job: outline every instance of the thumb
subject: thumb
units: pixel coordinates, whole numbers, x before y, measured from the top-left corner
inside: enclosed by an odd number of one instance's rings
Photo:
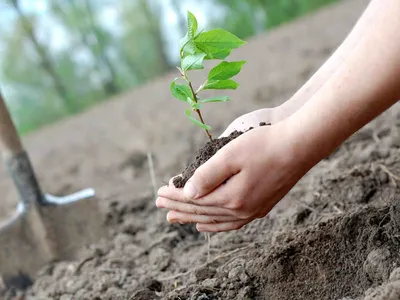
[[[212,157],[195,171],[193,175],[185,185],[184,190],[184,195],[186,199],[193,200],[204,196],[211,192],[220,185],[228,179],[235,174],[239,172],[239,169],[233,167],[233,156],[228,154],[230,153],[225,149],[228,145],[221,149]]]

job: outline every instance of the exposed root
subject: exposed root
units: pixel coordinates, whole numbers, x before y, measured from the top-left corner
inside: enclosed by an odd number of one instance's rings
[[[79,274],[82,268],[87,262],[91,261],[96,257],[94,256],[90,256],[86,258],[81,261],[77,266],[74,273],[75,275]]]
[[[385,165],[381,164],[377,165],[389,176],[391,180],[393,185],[396,187],[397,187],[397,185],[396,181],[399,181],[400,183],[400,177],[392,173]]]
[[[155,174],[154,165],[152,157],[152,153],[149,151],[147,151],[147,156],[149,167],[150,176],[153,190],[154,199],[158,198],[157,197],[157,184]]]

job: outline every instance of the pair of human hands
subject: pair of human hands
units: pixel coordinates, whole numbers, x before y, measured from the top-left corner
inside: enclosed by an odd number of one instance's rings
[[[221,136],[227,136],[235,130],[245,131],[250,127],[256,128],[238,137],[219,150],[214,156],[196,170],[192,178],[188,181],[183,189],[174,188],[171,178],[170,184],[159,189],[156,203],[157,207],[169,209],[167,220],[171,223],[196,223],[197,230],[203,232],[214,232],[236,230],[255,219],[264,217],[286,194],[303,175],[306,171],[301,166],[301,161],[296,156],[296,146],[294,142],[290,122],[281,122],[287,116],[278,108],[263,109],[241,116],[229,125]],[[261,122],[271,122],[271,126],[257,126]]]

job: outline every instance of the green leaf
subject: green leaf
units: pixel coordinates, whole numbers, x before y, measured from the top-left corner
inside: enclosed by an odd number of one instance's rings
[[[198,103],[194,103],[192,106],[193,109],[199,109],[197,110],[201,109],[202,105],[202,103],[196,102]]]
[[[194,38],[196,39],[198,36],[204,32],[204,29],[201,30],[201,31],[196,34]]]
[[[226,96],[218,96],[220,97],[215,97],[203,99],[198,100],[198,103],[204,103],[221,102],[226,102],[230,100],[230,97]]]
[[[238,83],[233,80],[227,79],[229,80],[216,80],[208,81],[204,87],[203,89],[206,90],[214,89],[219,90],[227,89],[236,90],[239,85]]]
[[[192,55],[191,55],[184,57],[181,64],[182,64],[182,68],[184,71],[191,70],[197,70],[204,69],[203,63],[204,57],[207,55],[204,53],[200,53]]]
[[[247,43],[240,39],[231,33],[225,30],[218,28],[219,29],[214,29],[200,34],[196,37],[195,41],[197,46],[202,46],[213,47],[217,48],[221,50],[228,50],[238,48]]]
[[[194,41],[198,28],[198,23],[196,18],[192,13],[188,11],[187,16],[188,27],[188,31],[185,36],[181,39],[180,44],[180,49],[181,57],[184,58],[189,55],[193,55],[197,53],[198,51]]]
[[[224,80],[229,79],[236,75],[241,71],[242,67],[246,62],[244,61],[233,62],[229,62],[223,61],[212,69],[211,70],[208,76],[208,80]]]
[[[194,38],[197,32],[198,28],[198,23],[196,18],[189,10],[187,13],[188,31],[188,35],[190,38]]]
[[[218,59],[223,60],[229,56],[231,52],[231,50],[222,50],[212,47],[210,47],[214,49],[215,50],[211,50],[211,55],[208,55],[204,58],[207,59]]]
[[[188,85],[176,84],[176,81],[180,78],[175,78],[171,84],[170,87],[171,94],[177,99],[182,101],[190,103],[190,100],[193,101],[193,95],[189,86]]]
[[[217,59],[223,60],[224,59],[230,55],[231,51],[231,49],[222,49],[222,50],[215,47],[207,46],[206,46],[202,44],[197,44],[196,42],[196,47],[201,51],[207,54],[205,58],[206,60]]]
[[[187,33],[184,38],[181,39],[180,44],[181,50],[180,48],[181,57],[184,58],[189,55],[193,55],[197,53],[195,52],[198,52],[198,48],[197,48],[193,37],[189,37],[188,33]]]
[[[198,120],[194,118],[191,114],[191,112],[189,108],[187,111],[186,109],[186,115],[189,119],[191,122],[200,127],[204,129],[209,131],[210,129],[211,131],[211,127],[208,125],[204,124]]]

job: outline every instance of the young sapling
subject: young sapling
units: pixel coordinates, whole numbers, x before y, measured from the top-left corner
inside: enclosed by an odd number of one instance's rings
[[[222,29],[215,29],[208,31],[200,31],[198,34],[198,23],[195,17],[192,13],[188,12],[187,16],[188,30],[185,36],[181,39],[180,46],[180,56],[181,66],[177,67],[180,73],[181,77],[175,78],[172,82],[170,88],[172,95],[177,99],[189,104],[190,108],[186,109],[186,115],[192,123],[204,129],[212,145],[213,139],[210,132],[211,128],[204,120],[201,111],[202,105],[206,103],[221,102],[226,102],[231,99],[227,96],[218,96],[210,98],[201,98],[198,94],[204,90],[235,90],[240,85],[232,78],[241,72],[242,66],[247,62],[239,61],[229,62],[224,60],[230,55],[232,50],[240,47],[247,43],[231,33]],[[195,90],[192,82],[188,76],[188,71],[204,69],[204,60],[223,60],[219,64],[212,68],[208,74],[207,79]],[[183,187],[186,181],[183,176],[179,176],[174,179],[173,183],[175,187]],[[193,168],[189,167],[182,173],[186,175],[186,180],[191,171],[193,173]],[[205,234],[208,241],[208,250],[210,250],[210,234]],[[198,119],[191,115],[193,111],[197,113]],[[182,81],[182,84],[177,84],[178,79]],[[208,259],[209,261],[210,251],[208,251]],[[206,153],[210,154],[210,150]]]
[[[180,73],[180,77],[174,79],[170,87],[173,97],[189,104],[190,108],[186,110],[186,115],[192,123],[204,129],[211,142],[213,139],[210,132],[211,127],[205,123],[201,111],[202,105],[208,103],[225,102],[231,99],[227,96],[218,96],[210,98],[201,98],[198,94],[204,90],[234,90],[240,85],[235,81],[231,79],[240,72],[246,61],[239,61],[229,62],[224,60],[230,55],[232,50],[240,47],[247,43],[227,31],[219,28],[208,31],[200,31],[198,34],[198,23],[195,17],[192,13],[188,12],[187,16],[188,30],[185,36],[181,39],[180,46],[180,58],[181,62],[180,67],[177,67]],[[212,68],[208,74],[207,79],[195,90],[192,83],[188,76],[188,71],[204,69],[204,60],[223,60],[219,64]],[[192,112],[196,113],[198,118],[193,117]],[[182,83],[178,84],[179,79]]]

